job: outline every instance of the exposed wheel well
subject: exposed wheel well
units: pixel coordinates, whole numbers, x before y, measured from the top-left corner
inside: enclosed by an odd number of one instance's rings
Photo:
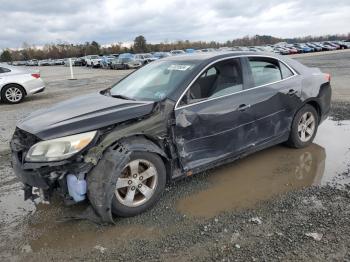
[[[171,180],[172,174],[172,168],[171,161],[168,157],[166,153],[159,145],[154,139],[144,135],[135,135],[129,137],[123,138],[117,141],[113,144],[110,146],[114,147],[118,145],[127,145],[131,150],[138,151],[150,152],[158,155],[162,160],[166,168],[166,170],[167,182]]]
[[[309,101],[305,104],[308,104],[312,106],[316,109],[319,119],[321,118],[321,108],[318,102],[317,102],[313,100]]]

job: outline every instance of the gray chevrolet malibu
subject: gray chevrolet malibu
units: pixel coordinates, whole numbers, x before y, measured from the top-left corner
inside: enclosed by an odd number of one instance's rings
[[[291,59],[271,54],[248,52],[232,52],[220,53],[210,53],[168,57],[151,63],[132,73],[111,87],[99,92],[78,97],[55,105],[50,108],[33,113],[18,123],[11,142],[13,169],[24,185],[25,199],[34,198],[37,187],[46,201],[54,192],[58,193],[69,203],[87,201],[95,220],[104,223],[113,223],[116,216],[126,217],[136,215],[148,209],[156,203],[165,187],[166,183],[174,179],[194,174],[226,163],[271,146],[282,143],[293,148],[302,148],[311,144],[321,123],[329,114],[331,96],[330,75],[322,73],[319,69],[307,67]]]

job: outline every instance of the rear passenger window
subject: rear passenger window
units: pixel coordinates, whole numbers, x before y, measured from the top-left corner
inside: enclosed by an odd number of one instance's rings
[[[293,75],[293,72],[284,64],[275,59],[271,58],[252,57],[249,58],[249,62],[254,82],[254,87],[259,86],[271,83],[276,82],[289,77]]]

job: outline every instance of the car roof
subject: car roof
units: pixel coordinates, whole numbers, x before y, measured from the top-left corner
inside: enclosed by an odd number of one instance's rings
[[[178,100],[184,90],[183,90],[182,86],[187,86],[191,82],[193,78],[200,74],[205,67],[222,59],[228,58],[227,59],[236,57],[245,56],[254,56],[272,58],[277,59],[281,61],[289,66],[294,69],[297,74],[302,74],[308,68],[303,65],[297,61],[291,58],[270,52],[244,51],[215,51],[217,52],[197,53],[187,54],[175,56],[166,57],[151,63],[162,63],[162,61],[187,62],[196,64],[193,71],[188,76],[184,81],[179,84],[179,88],[176,88],[173,92],[168,95],[168,98],[174,101]]]
[[[214,60],[227,57],[236,56],[257,55],[268,56],[272,56],[277,58],[281,57],[273,53],[262,52],[248,51],[218,51],[216,52],[205,52],[199,53],[185,54],[176,56],[172,56],[164,58],[161,60],[178,61],[204,61],[202,62]]]
[[[12,71],[22,71],[17,67],[16,67],[9,65],[5,63],[0,63],[0,67],[6,68],[11,70]]]
[[[24,74],[29,72],[31,71],[26,68],[20,67],[18,67],[12,66],[5,63],[0,63],[0,67],[6,68],[12,71],[8,73],[11,74],[17,74],[22,73]]]

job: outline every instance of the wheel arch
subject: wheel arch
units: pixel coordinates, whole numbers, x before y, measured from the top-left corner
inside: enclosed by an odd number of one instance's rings
[[[142,134],[138,135],[130,135],[132,136],[122,138],[117,141],[110,146],[112,147],[116,147],[120,145],[126,146],[128,150],[143,152],[147,152],[157,154],[162,160],[166,168],[166,171],[167,181],[170,181],[172,173],[172,166],[170,158],[161,144],[162,144],[160,140],[153,137]]]
[[[312,106],[313,107],[314,107],[318,115],[318,118],[319,122],[322,116],[322,111],[320,103],[316,100],[318,99],[311,98],[307,100],[306,100],[303,105],[303,106],[307,104]]]
[[[26,96],[27,94],[27,93],[26,89],[23,87],[24,86],[18,83],[10,82],[11,83],[7,83],[3,85],[0,89],[0,92],[1,94],[4,89],[5,88],[9,86],[14,85],[19,87],[23,89]]]
[[[132,136],[124,137],[115,142],[114,145],[117,144],[121,144],[127,146],[128,146],[129,149],[137,151],[144,151],[149,152],[156,153],[165,158],[168,159],[167,155],[161,147],[159,142],[156,139],[146,135],[130,135]]]
[[[310,105],[316,110],[319,120],[318,118],[319,122],[322,116],[322,113],[320,104],[317,100],[316,98],[310,98],[306,100],[305,100],[302,104],[294,113],[292,120],[296,117],[297,113],[306,105]],[[292,125],[293,122],[290,123],[290,127],[291,129]]]

